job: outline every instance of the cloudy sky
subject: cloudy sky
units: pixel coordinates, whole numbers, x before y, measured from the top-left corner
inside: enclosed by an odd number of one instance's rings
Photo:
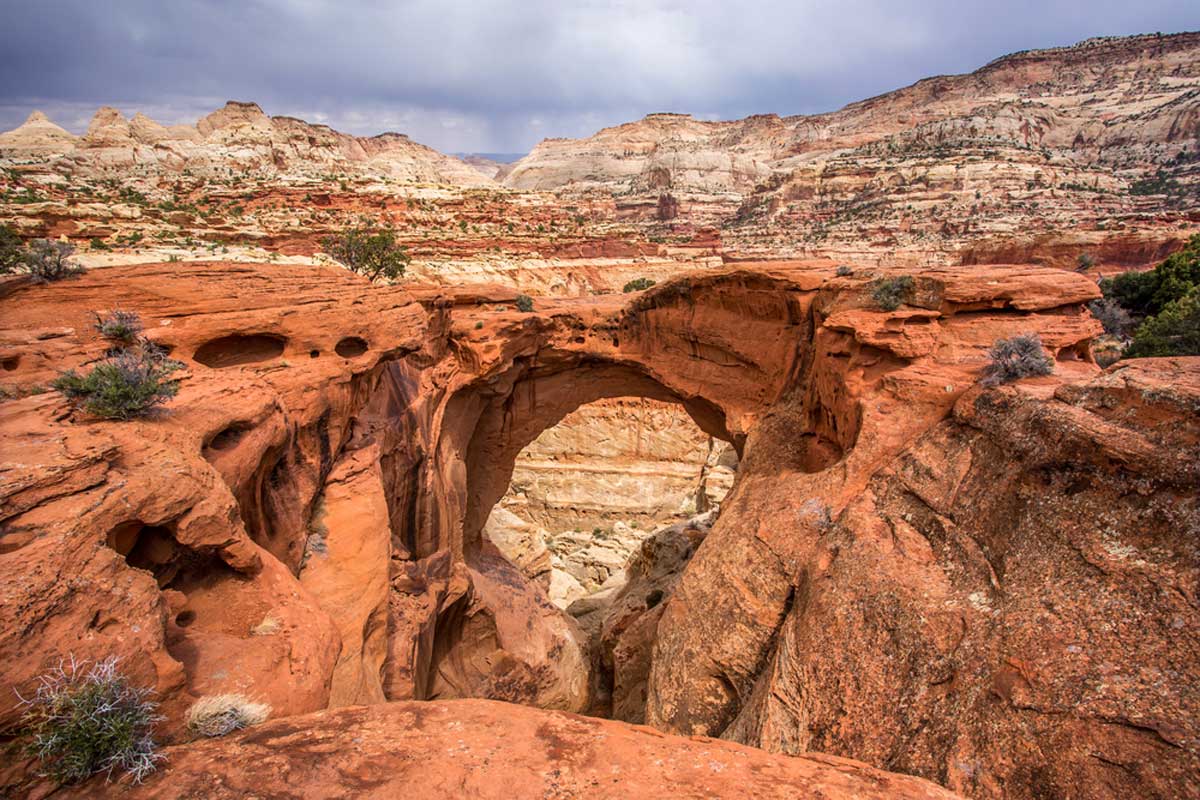
[[[36,107],[69,130],[82,131],[97,105],[114,105],[129,114],[140,110],[165,123],[192,122],[228,99],[255,100],[269,113],[296,116],[362,135],[397,130],[444,151],[524,152],[545,136],[578,136],[655,111],[682,111],[706,118],[735,118],[762,111],[788,114],[822,112],[932,75],[970,71],[1009,51],[1070,44],[1090,36],[1200,30],[1200,0],[987,0],[736,0],[166,0],[0,0],[0,130],[15,127]]]

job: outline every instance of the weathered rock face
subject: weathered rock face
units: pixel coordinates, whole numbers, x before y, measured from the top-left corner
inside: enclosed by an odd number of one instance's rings
[[[953,800],[958,796],[919,778],[886,773],[854,761],[815,754],[799,758],[779,756],[718,740],[667,736],[644,727],[484,701],[470,700],[449,702],[399,703],[338,710],[270,722],[254,730],[166,751],[170,766],[139,786],[105,787],[101,781],[61,793],[65,797],[94,797],[97,791],[111,791],[130,798],[225,798],[298,796],[331,798],[460,797],[505,799],[515,797],[596,798],[656,797],[745,797],[790,799],[802,795],[842,800]]]
[[[647,219],[723,225],[726,247],[748,256],[817,255],[857,262],[975,263],[1029,261],[1010,252],[1021,248],[1047,263],[1069,266],[1083,250],[1120,266],[1150,263],[1142,250],[1124,243],[1148,234],[1151,250],[1178,241],[1168,225],[1146,224],[1150,215],[1177,221],[1198,218],[1197,155],[1200,142],[1200,33],[1093,39],[1072,47],[1018,53],[1000,58],[970,74],[936,77],[823,115],[786,117],[764,114],[727,122],[706,122],[681,114],[658,114],[601,131],[585,139],[548,139],[517,163],[503,180],[507,186],[572,194],[589,191],[611,192],[625,213]]]
[[[531,315],[479,302],[479,292],[412,292],[371,285],[337,270],[273,266],[160,264],[104,269],[53,286],[4,285],[0,352],[6,383],[28,387],[102,356],[89,313],[115,305],[141,313],[149,335],[187,365],[180,394],[160,416],[126,423],[90,421],[47,393],[0,403],[0,565],[11,578],[0,590],[0,694],[23,688],[61,656],[119,656],[133,679],[160,690],[173,737],[181,710],[198,695],[233,690],[268,700],[281,717],[352,702],[480,696],[572,711],[590,706],[586,633],[484,539],[484,521],[510,484],[518,453],[577,407],[601,398],[640,396],[681,404],[705,433],[732,443],[741,457],[738,479],[711,531],[689,533],[634,581],[601,627],[612,646],[613,711],[668,731],[722,736],[791,752],[813,747],[920,774],[976,797],[1114,797],[1195,794],[1200,763],[1196,587],[1197,359],[1121,363],[1100,373],[1088,345],[1100,329],[1083,305],[1098,294],[1089,278],[1055,269],[1017,266],[914,270],[912,296],[894,313],[873,306],[868,271],[838,277],[831,262],[778,262],[679,279],[638,295],[538,301]],[[1055,374],[984,392],[976,386],[992,342],[1022,332],[1038,333],[1055,362]],[[180,775],[210,782],[221,742],[179,750]],[[410,712],[345,710],[333,722]],[[407,718],[366,737],[422,729]],[[386,613],[380,587],[386,516]]]
[[[806,540],[796,540],[794,594],[765,669],[749,684],[736,683],[741,708],[722,735],[784,752],[851,752],[880,767],[926,775],[969,796],[1183,796],[1197,792],[1196,644],[1186,634],[1196,609],[1188,600],[1200,572],[1198,484],[1200,365],[1194,360],[1121,363],[1089,382],[1041,389],[972,390],[957,401],[952,417],[913,440],[898,459],[844,499],[841,512]],[[695,593],[711,552],[701,551],[684,580],[688,602],[703,602]],[[674,662],[679,651],[659,639],[654,668]],[[677,722],[692,730],[702,714]],[[671,706],[652,703],[650,719]],[[709,543],[722,541],[720,527]]]

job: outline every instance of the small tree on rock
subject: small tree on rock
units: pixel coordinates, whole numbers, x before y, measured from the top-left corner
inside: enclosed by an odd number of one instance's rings
[[[21,257],[21,267],[37,281],[42,283],[53,282],[82,273],[84,269],[70,259],[76,249],[68,242],[54,241],[39,239],[30,243]]]
[[[363,275],[373,282],[383,279],[394,280],[404,275],[411,258],[403,247],[397,243],[395,232],[390,229],[376,230],[360,227],[346,230],[336,235],[327,237],[321,241],[325,252],[352,272]]]
[[[126,347],[134,344],[143,328],[139,315],[134,312],[125,311],[120,309],[114,309],[105,315],[96,314],[96,321],[95,328],[103,337],[116,345]]]
[[[1125,357],[1132,358],[1147,357],[1192,356],[1200,355],[1200,287],[1187,295],[1168,304],[1157,315],[1147,318],[1136,331],[1133,342],[1125,352]]]
[[[985,368],[984,385],[993,386],[1014,381],[1026,377],[1051,374],[1053,370],[1053,361],[1047,354],[1038,335],[1030,333],[996,341],[989,352],[989,362]]]

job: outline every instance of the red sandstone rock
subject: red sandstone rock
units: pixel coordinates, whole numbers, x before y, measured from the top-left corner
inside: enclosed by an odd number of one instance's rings
[[[116,305],[141,313],[149,335],[187,365],[180,394],[156,416],[130,423],[91,421],[48,393],[0,404],[0,563],[12,577],[0,591],[0,692],[28,689],[35,675],[64,655],[118,656],[133,679],[160,691],[175,739],[180,711],[199,694],[234,690],[271,702],[278,717],[361,700],[484,695],[571,709],[587,705],[588,674],[576,626],[483,542],[480,531],[523,446],[584,401],[633,394],[680,402],[706,432],[732,441],[743,457],[739,477],[715,525],[663,601],[628,628],[622,713],[635,715],[644,680],[646,721],[666,730],[726,737],[790,752],[818,749],[925,776],[977,797],[1048,797],[1194,794],[1199,750],[1194,608],[1185,601],[1196,579],[1196,359],[1121,363],[1101,374],[1088,350],[1098,326],[1082,306],[1096,291],[1088,277],[1040,267],[911,270],[914,304],[895,315],[871,309],[866,276],[836,277],[831,262],[774,262],[678,279],[637,295],[538,301],[535,313],[370,285],[339,270],[219,264],[114,267],[48,286],[16,285],[3,300],[5,380],[29,386],[101,356],[89,313]],[[975,385],[994,339],[1037,332],[1055,357],[1055,374],[984,392]],[[222,742],[179,750],[179,777],[212,773]],[[333,571],[305,559],[323,496]],[[386,626],[380,622],[383,567],[353,553],[381,553],[387,517]],[[310,763],[313,750],[285,734],[280,758]],[[351,710],[345,720],[402,712]]]
[[[101,781],[61,793],[65,797],[108,796],[126,798],[242,797],[413,798],[622,798],[635,797],[776,798],[817,797],[838,800],[952,800],[956,795],[918,778],[885,773],[854,761],[825,756],[785,757],[713,739],[671,737],[643,727],[483,700],[422,703],[395,703],[326,712],[271,722],[249,731],[215,740],[168,749],[168,765],[139,786],[105,786]]]

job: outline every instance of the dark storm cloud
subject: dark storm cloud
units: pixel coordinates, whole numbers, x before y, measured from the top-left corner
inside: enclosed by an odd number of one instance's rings
[[[0,129],[15,127],[34,107],[78,131],[101,103],[145,112],[163,122],[190,122],[230,98],[256,100],[270,113],[291,114],[363,135],[397,129],[443,150],[523,151],[545,136],[577,136],[657,110],[685,111],[708,118],[733,118],[756,112],[807,113],[832,109],[930,75],[968,71],[1013,50],[1069,44],[1089,36],[1200,29],[1200,4],[1195,0],[988,2],[845,0],[711,2],[707,0],[527,0],[520,2],[431,0],[2,0],[4,25],[0,30]]]

